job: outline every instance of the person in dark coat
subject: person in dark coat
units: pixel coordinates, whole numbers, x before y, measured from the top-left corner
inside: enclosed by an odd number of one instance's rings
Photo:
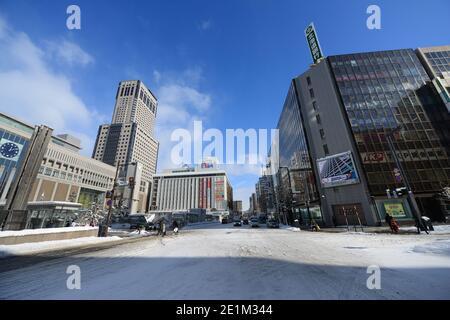
[[[175,220],[173,220],[172,227],[174,232],[177,233],[178,233],[179,227],[178,222]]]
[[[399,228],[398,224],[394,218],[390,215],[387,213],[386,212],[385,220],[387,224],[388,224],[390,228],[393,233],[398,233]]]

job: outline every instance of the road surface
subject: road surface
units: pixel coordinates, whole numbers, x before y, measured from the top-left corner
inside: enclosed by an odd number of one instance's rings
[[[296,232],[291,229],[252,229],[247,226],[235,227],[231,225],[212,224],[195,229],[182,230],[180,234],[161,238],[152,237],[104,249],[67,256],[53,257],[45,261],[41,257],[31,264],[29,255],[25,268],[15,265],[13,270],[0,272],[0,299],[7,299],[333,299],[450,299],[450,235],[399,235],[350,233],[336,234],[328,233]],[[67,268],[71,265],[80,266],[81,289],[67,289]],[[381,289],[368,289],[366,282],[368,278],[367,267],[377,265],[381,273],[380,283]],[[0,259],[0,264],[7,263],[7,259]]]

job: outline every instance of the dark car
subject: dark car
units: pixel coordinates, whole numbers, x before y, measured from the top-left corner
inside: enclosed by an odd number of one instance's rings
[[[243,223],[244,225],[248,225],[249,224],[249,220],[247,219],[243,219]]]
[[[233,222],[233,226],[241,226],[242,224],[241,220],[239,219],[235,219]]]
[[[148,224],[147,220],[144,215],[131,215],[127,217],[130,225],[130,229],[147,228],[147,224]]]
[[[267,226],[267,228],[279,228],[279,222],[275,219],[269,219],[266,224]]]
[[[259,219],[255,217],[254,217],[250,219],[250,224],[252,228],[259,227],[260,227],[259,223]]]
[[[228,223],[228,219],[226,218],[222,218],[221,224],[222,223],[223,224],[227,224]]]

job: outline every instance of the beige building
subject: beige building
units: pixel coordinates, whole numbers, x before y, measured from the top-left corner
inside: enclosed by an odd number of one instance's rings
[[[84,156],[79,153],[81,149],[79,139],[69,135],[52,136],[29,196],[29,202],[46,201],[58,201],[80,203],[87,208],[91,208],[94,201],[102,207],[105,203],[105,192],[112,190],[116,168],[97,160]],[[3,141],[11,141],[19,146],[26,146],[33,133],[34,127],[10,116],[0,114],[0,133]],[[16,169],[21,160],[18,154],[16,159],[3,156],[0,160],[0,181],[3,186],[2,199],[6,199],[7,187],[9,179]]]

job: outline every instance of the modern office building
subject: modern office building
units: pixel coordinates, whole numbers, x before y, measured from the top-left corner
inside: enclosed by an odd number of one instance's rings
[[[399,196],[394,191],[409,182],[421,213],[442,221],[445,214],[435,203],[435,195],[450,185],[450,164],[448,144],[448,130],[450,123],[446,106],[437,93],[430,76],[415,51],[411,49],[331,56],[320,61],[292,81],[278,125],[280,145],[279,176],[285,171],[290,179],[281,179],[281,184],[292,190],[291,197],[294,201],[288,209],[293,216],[297,207],[305,218],[319,219],[327,226],[359,223],[377,226],[383,220],[387,212],[399,219],[412,220],[413,216],[411,206],[404,195]],[[293,171],[298,173],[298,182],[293,176]],[[400,175],[400,168],[404,170],[405,176]],[[397,164],[394,158],[398,158],[401,168]],[[439,60],[440,65],[447,60]]]
[[[447,114],[440,112],[428,112],[429,116],[431,119],[437,134],[446,148],[448,153],[450,153],[450,127],[447,125],[450,118],[450,46],[441,46],[437,47],[420,48],[415,51],[422,62],[428,74],[431,79],[434,90],[441,99],[442,103],[446,105],[448,113]]]
[[[153,178],[153,185],[151,197],[151,210],[164,211],[187,210],[197,208],[213,210],[232,210],[233,206],[233,193],[231,185],[225,171],[217,169],[212,166],[202,166],[193,168],[184,168],[169,170],[159,174],[155,174]]]
[[[85,208],[91,208],[93,203],[97,204],[101,207],[105,207],[105,196],[106,192],[112,190],[116,169],[112,166],[88,157],[79,154],[80,149],[66,140],[60,138],[57,136],[52,138],[44,157],[29,198],[29,202],[42,201],[65,201],[79,203]]]
[[[120,82],[116,96],[116,101],[111,124],[104,124],[99,127],[97,138],[93,154],[93,158],[113,166],[128,166],[133,163],[138,163],[142,165],[141,181],[135,181],[139,200],[137,205],[134,210],[141,212],[148,211],[149,203],[149,198],[153,176],[156,172],[159,144],[154,138],[154,129],[157,110],[157,99],[145,85],[138,80]]]
[[[417,54],[421,60],[428,74],[432,80],[435,88],[442,100],[446,105],[450,114],[450,46],[437,46],[439,47],[420,48],[416,50]]]
[[[4,207],[7,203],[8,197],[14,196],[11,189],[14,185],[14,180],[20,178],[18,172],[23,169],[22,165],[24,161],[30,162],[29,167],[36,167],[36,175],[31,175],[25,171],[26,180],[30,180],[30,187],[28,191],[23,181],[19,186],[19,191],[26,192],[24,210],[32,204],[35,211],[45,211],[43,207],[39,209],[42,203],[47,208],[50,203],[65,206],[67,210],[75,205],[78,208],[82,207],[91,209],[94,203],[100,208],[105,206],[105,193],[112,189],[116,168],[80,154],[80,141],[76,138],[69,135],[63,135],[51,136],[42,153],[42,157],[33,160],[33,154],[26,158],[28,149],[34,136],[35,127],[13,117],[0,113],[0,129],[1,145],[0,149],[4,149],[0,156],[0,207]]]
[[[45,152],[32,188],[28,201],[32,202],[39,201],[64,201],[81,203],[85,207],[90,207],[95,199],[103,206],[105,192],[112,189],[116,169],[114,167],[80,154],[81,147],[78,139],[69,135],[57,135],[52,137]],[[2,120],[0,129],[4,133],[2,138],[19,143],[25,147],[32,135],[34,127],[22,121],[4,114],[0,114]],[[9,178],[8,172],[12,172],[17,166],[17,162],[12,163],[11,159],[2,158],[0,164],[3,186],[7,185],[4,180]],[[2,193],[2,199],[7,196]]]

